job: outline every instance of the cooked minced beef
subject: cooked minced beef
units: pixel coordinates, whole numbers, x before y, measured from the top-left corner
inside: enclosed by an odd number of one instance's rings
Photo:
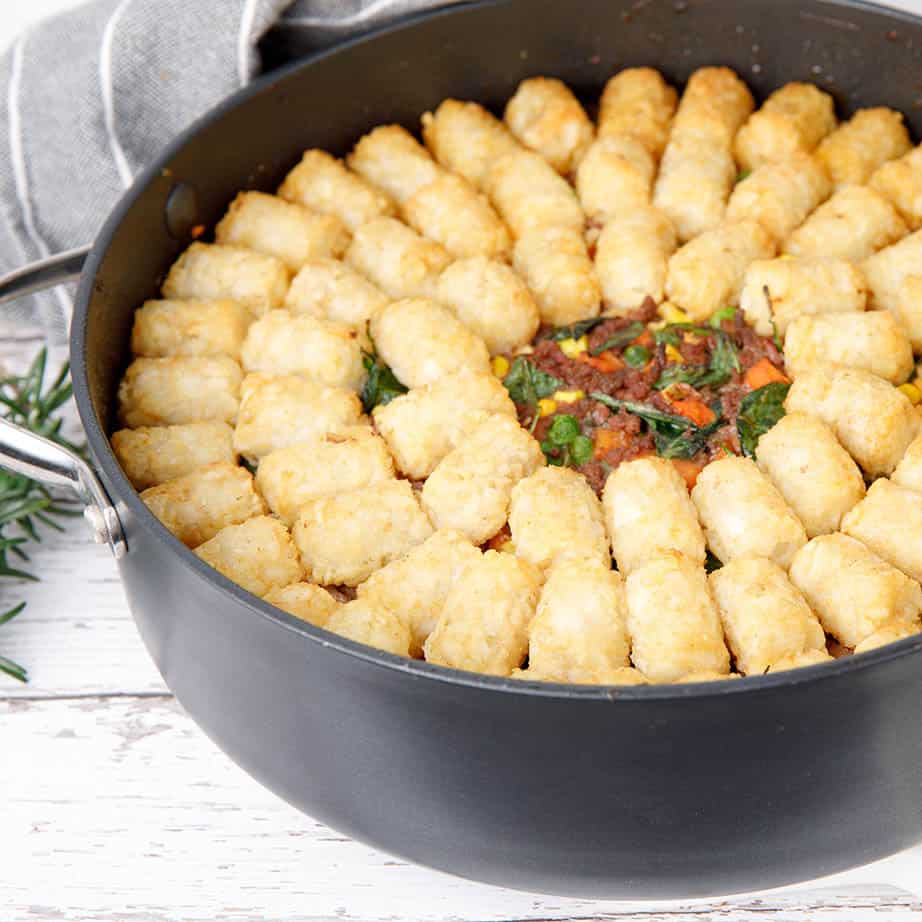
[[[561,384],[540,403],[516,403],[520,422],[539,439],[551,464],[567,464],[582,472],[599,493],[609,472],[624,460],[657,453],[673,459],[690,485],[705,463],[726,453],[742,453],[737,422],[743,398],[767,384],[785,384],[783,356],[771,338],[760,336],[746,324],[739,312],[724,310],[705,324],[665,324],[659,319],[656,304],[650,299],[629,316],[602,319],[584,333],[541,329],[533,344],[533,351],[521,358]],[[580,445],[559,444],[554,423],[560,416],[571,416],[579,423]],[[591,395],[601,395],[614,403],[629,402],[631,407],[609,406]],[[651,412],[660,416],[646,419]]]

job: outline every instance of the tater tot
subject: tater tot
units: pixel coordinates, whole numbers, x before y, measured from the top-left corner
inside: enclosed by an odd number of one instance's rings
[[[309,259],[341,256],[349,244],[349,234],[343,222],[334,215],[313,212],[303,206],[265,193],[252,191],[238,193],[224,216],[215,228],[216,243],[240,246],[278,258],[294,273]]]
[[[902,113],[883,107],[858,110],[848,121],[843,123],[819,143],[815,153],[825,166],[836,188],[866,183],[876,169],[885,162],[901,156],[912,147]]]
[[[870,486],[864,499],[845,515],[842,521],[842,532],[858,540],[883,559],[917,581],[922,581],[922,494],[881,477]]]
[[[359,390],[366,378],[359,337],[355,327],[306,315],[296,315],[284,310],[275,310],[258,319],[250,328],[241,350],[242,365],[246,371],[282,374],[291,373],[302,374],[329,386]]]
[[[893,206],[880,194],[869,188],[860,186],[849,186],[838,191],[827,201],[818,207],[783,243],[783,252],[796,256],[817,259],[840,259],[859,262],[903,237],[908,229]]]
[[[383,440],[368,427],[354,427],[334,433],[328,433],[314,440],[282,448],[265,455],[259,462],[256,478],[257,487],[265,498],[271,511],[290,527],[296,519],[299,508],[310,499],[339,492],[349,491],[394,478],[393,463]]]
[[[305,582],[298,582],[289,585],[273,589],[264,596],[265,601],[308,623],[318,627],[324,627],[332,614],[340,607],[340,603],[328,592],[321,587]]]
[[[164,358],[139,358],[130,364],[118,388],[119,417],[122,423],[129,428],[178,424],[206,421],[235,422],[242,372],[239,363],[228,357],[183,356]]]
[[[126,475],[136,489],[142,490],[182,476],[207,465],[220,462],[235,463],[238,457],[232,446],[233,429],[224,422],[215,421],[119,430],[112,434],[111,441],[113,450]]]
[[[289,172],[278,191],[280,197],[305,206],[319,212],[336,216],[353,232],[362,225],[380,217],[390,216],[396,214],[396,205],[389,197],[346,168],[341,162],[325,151],[314,149],[305,152],[300,163]]]
[[[790,656],[784,657],[769,667],[768,672],[772,673],[821,664],[826,662],[830,662],[833,658],[826,649],[821,650],[817,649]]]
[[[355,599],[337,608],[331,615],[324,626],[328,630],[348,639],[403,657],[409,657],[410,637],[409,627],[399,616],[367,599]]]
[[[809,369],[794,380],[785,402],[787,412],[797,411],[819,417],[832,428],[840,442],[868,476],[873,477],[890,474],[919,430],[922,421],[908,398],[890,383],[865,370],[828,366]]]
[[[854,653],[860,653],[867,652],[885,645],[919,634],[922,630],[922,623],[917,620],[909,622],[898,622],[887,624],[875,631],[854,647]]]
[[[704,537],[695,507],[690,498],[684,480],[670,461],[654,457],[646,457],[622,463],[609,474],[603,492],[604,515],[613,554],[622,573],[627,574],[636,569],[652,556],[662,551],[671,550],[680,552],[695,564],[703,565],[706,551]]]
[[[519,425],[516,419],[505,415],[493,414],[469,430],[459,445],[443,458],[426,481],[421,494],[422,504],[436,528],[451,528],[460,531],[476,544],[481,544],[497,533],[506,521],[513,487],[519,481],[545,464],[545,458],[537,441]]]
[[[254,488],[252,475],[244,468],[228,462],[219,462],[145,490],[141,494],[141,499],[154,515],[181,541],[189,547],[196,547],[211,538],[223,527],[237,524],[266,512],[265,504]]]
[[[907,332],[915,350],[922,351],[922,231],[917,231],[899,242],[885,248],[866,259],[861,268],[866,277],[869,290],[869,302],[871,307],[887,310],[893,313]]]
[[[755,169],[749,177],[737,183],[729,199],[725,217],[727,221],[756,220],[780,244],[832,193],[831,183],[823,167],[815,157],[804,153],[797,153],[780,163],[769,163]]]
[[[427,539],[433,530],[409,482],[395,479],[371,484],[356,490],[315,498],[302,505],[293,529],[293,533],[308,580],[319,584],[356,586],[368,578],[373,572]]]
[[[363,329],[373,313],[388,303],[388,297],[370,282],[345,263],[331,259],[318,259],[305,264],[293,279],[284,301],[284,307],[294,314],[306,314],[347,324]]]
[[[911,230],[915,231],[922,228],[922,144],[898,159],[886,163],[879,167],[870,178],[868,185],[890,201]]]
[[[854,647],[883,626],[892,623],[916,622],[922,607],[922,587],[853,538],[837,533],[814,538],[795,555],[790,570],[791,581],[802,592],[820,620],[825,630],[845,646]]]
[[[733,223],[724,223],[715,229],[702,234],[677,250],[668,263],[665,290],[668,299],[687,311],[692,320],[703,320],[724,305],[738,305],[746,270],[753,261],[773,257],[775,248],[771,237],[757,222],[747,220]]]
[[[724,564],[743,556],[756,556],[769,558],[786,569],[797,550],[806,543],[807,538],[804,527],[779,491],[751,459],[740,457],[724,457],[707,465],[700,473],[691,494],[710,549]]]
[[[757,462],[761,470],[767,475],[802,522],[809,538],[839,530],[843,515],[862,499],[865,493],[864,479],[856,463],[839,443],[830,427],[819,418],[800,412],[793,412],[786,415],[759,439]]]
[[[556,563],[551,569],[540,595],[535,616],[529,626],[529,665],[526,678],[555,682],[606,684],[629,664],[630,643],[626,623],[626,607],[622,577],[607,564],[595,559],[569,558]]]
[[[588,219],[602,225],[617,217],[629,218],[633,209],[647,207],[651,200],[653,180],[656,169],[656,161],[641,141],[629,134],[602,136],[591,144],[576,171],[575,184],[581,205]]]
[[[489,372],[489,353],[483,340],[460,321],[450,309],[437,302],[425,299],[406,299],[393,302],[371,317],[370,328],[378,353],[391,368],[399,380],[409,388],[419,387],[464,369],[475,372]]]
[[[366,224],[357,230],[345,258],[359,272],[392,298],[422,297],[434,295],[438,277],[451,261],[450,255],[440,244],[426,239],[398,220],[391,218],[380,218]]]
[[[289,531],[280,521],[270,516],[257,516],[237,525],[227,526],[195,550],[195,554],[223,575],[251,593],[263,597],[273,590],[299,581],[303,574],[297,551]]]
[[[756,261],[750,264],[745,274],[740,299],[740,305],[747,321],[761,336],[772,336],[774,331],[783,336],[791,322],[798,316],[819,313],[844,313],[864,310],[867,303],[867,284],[861,270],[849,262],[839,259],[806,259],[791,257],[781,257],[776,259]]]
[[[550,226],[529,231],[517,240],[513,252],[513,265],[531,291],[538,305],[542,321],[552,326],[562,326],[597,316],[601,307],[601,289],[582,234],[568,227]]]
[[[660,211],[651,207],[638,207],[606,224],[597,240],[594,263],[602,294],[603,314],[618,316],[636,310],[648,296],[658,303],[663,301],[669,256],[675,252],[677,240],[674,228],[668,218]]]
[[[387,443],[400,472],[410,479],[422,480],[429,476],[441,460],[456,446],[464,428],[463,423],[467,413],[474,411],[504,414],[514,419],[517,411],[507,391],[498,378],[489,372],[472,372],[462,369],[455,373],[418,388],[373,409],[375,426]]]
[[[230,300],[197,301],[193,300],[147,300],[135,313],[130,348],[135,356],[162,357],[185,355],[225,355],[239,360],[240,348],[253,316],[245,306]]]
[[[601,503],[583,475],[569,468],[557,467],[543,467],[518,482],[512,489],[509,516],[509,526],[516,554],[544,570],[563,559],[597,560],[610,569],[611,562]]]
[[[460,258],[478,256],[508,258],[511,245],[509,232],[484,195],[480,194],[465,178],[443,172],[437,179],[421,188],[403,204],[402,211],[406,221],[420,233],[442,245],[453,257]]]
[[[825,635],[822,627],[799,591],[793,586],[784,570],[771,560],[755,557],[741,557],[710,573],[709,581],[720,615],[728,645],[733,654],[738,671],[745,675],[760,675],[781,660],[818,650],[825,652]]]
[[[534,229],[552,226],[571,228],[581,234],[585,221],[585,217],[576,194],[569,184],[538,154],[524,149],[507,155],[493,162],[484,181],[484,188],[515,237],[519,237]]]
[[[347,166],[385,192],[399,203],[403,203],[421,188],[433,182],[441,172],[438,165],[426,149],[404,128],[395,124],[378,126],[360,139],[346,159]]]
[[[664,551],[650,557],[628,575],[625,580],[628,631],[631,639],[633,664],[652,682],[672,682],[700,673],[729,674],[729,654],[724,643],[720,619],[709,589],[705,568],[676,551]]]
[[[458,260],[445,269],[437,283],[436,298],[451,309],[461,321],[484,340],[490,354],[511,352],[531,341],[537,331],[540,321],[539,309],[527,287],[518,274],[504,263],[481,256]]]
[[[301,442],[308,442],[358,423],[362,417],[362,406],[356,392],[343,388],[330,387],[298,375],[278,375],[250,374],[242,382],[240,405],[234,437],[234,449],[245,457],[256,460],[273,451]]]
[[[728,149],[714,146],[708,139],[684,135],[671,140],[663,157],[659,174],[654,185],[653,204],[665,213],[673,223],[680,241],[685,242],[719,225],[723,218],[737,172],[732,156]]]
[[[891,479],[893,483],[922,493],[922,435],[918,435],[910,444],[894,470]]]
[[[262,314],[282,304],[289,282],[289,272],[284,263],[275,257],[239,247],[195,242],[184,251],[170,269],[162,288],[163,298],[177,300],[210,300],[229,299],[238,301],[256,314]]]
[[[465,566],[449,591],[441,614],[424,647],[425,657],[430,662],[455,668],[507,677],[513,669],[521,665],[528,648],[528,626],[534,616],[541,583],[539,571],[527,562],[510,554],[489,551]]]
[[[593,125],[582,106],[567,85],[557,78],[533,77],[522,81],[506,105],[504,119],[514,136],[525,146],[539,153],[561,174],[567,175],[576,168],[592,141],[594,133]]]
[[[676,107],[678,95],[675,89],[667,83],[659,72],[649,67],[637,67],[622,70],[609,79],[606,84],[599,102],[598,137],[629,135],[638,139],[654,159],[658,161],[666,147],[671,123]]]
[[[784,346],[785,367],[795,376],[819,364],[833,363],[855,368],[863,368],[894,384],[904,383],[914,370],[912,347],[906,334],[893,315],[887,311],[803,315],[794,320],[787,329]]]
[[[690,135],[702,138],[728,149],[739,129],[754,109],[754,100],[745,83],[730,68],[710,66],[698,69],[690,77],[681,98],[672,126],[671,138]]]
[[[822,139],[835,129],[837,123],[832,96],[812,84],[791,82],[772,92],[758,111],[752,114],[737,134],[734,143],[734,153],[737,161],[742,169],[751,171],[766,163],[777,163],[786,161],[800,153],[811,153]]]
[[[437,161],[448,170],[463,176],[476,186],[483,187],[487,172],[495,161],[506,155],[521,150],[520,145],[502,122],[477,103],[448,99],[442,101],[434,113],[427,112],[422,115],[422,130],[425,144]]]
[[[480,559],[481,551],[459,532],[445,529],[437,531],[406,554],[378,570],[357,587],[358,597],[367,599],[394,612],[407,622],[411,632],[410,652],[411,656],[421,656],[424,643],[433,630],[440,615],[449,591],[456,582],[465,566]]]

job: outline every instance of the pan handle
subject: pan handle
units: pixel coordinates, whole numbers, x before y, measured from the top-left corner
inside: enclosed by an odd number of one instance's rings
[[[90,247],[86,246],[56,254],[29,264],[19,269],[14,270],[0,277],[0,304],[41,290],[78,279]]]
[[[98,477],[84,460],[68,449],[0,417],[0,466],[50,486],[71,488],[84,504],[84,514],[92,529],[96,543],[107,543],[117,559],[125,555],[127,548],[123,530],[115,509]],[[0,304],[4,302],[78,278],[89,249],[85,246],[46,258],[0,277]]]

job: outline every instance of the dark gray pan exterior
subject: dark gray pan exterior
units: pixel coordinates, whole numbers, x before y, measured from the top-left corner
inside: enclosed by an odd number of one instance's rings
[[[360,134],[379,122],[399,121],[415,129],[420,114],[447,96],[477,99],[499,107],[525,75],[557,74],[593,101],[610,73],[627,65],[652,64],[679,84],[699,65],[722,63],[735,67],[760,96],[791,79],[813,80],[836,94],[843,115],[860,105],[889,104],[905,112],[918,139],[922,125],[922,21],[872,7],[810,0],[639,0],[511,0],[454,8],[278,72],[233,97],[176,140],[130,190],[102,231],[83,274],[74,321],[72,356],[76,396],[95,463],[123,521],[129,550],[119,566],[140,632],[167,683],[194,719],[237,763],[293,805],[349,835],[412,861],[505,886],[588,897],[685,898],[764,888],[823,875],[887,855],[922,839],[922,636],[870,654],[771,677],[690,686],[612,689],[512,683],[405,661],[335,638],[257,600],[204,566],[146,511],[108,449],[117,383],[126,364],[132,310],[156,288],[194,223],[212,224],[239,188],[273,189],[306,147],[321,146],[343,154]],[[293,38],[281,33],[266,43],[269,56],[290,50]]]

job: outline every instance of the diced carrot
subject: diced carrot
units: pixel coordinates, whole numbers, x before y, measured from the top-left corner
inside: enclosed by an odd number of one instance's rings
[[[699,399],[690,397],[684,399],[670,400],[670,405],[675,412],[687,418],[697,426],[704,427],[711,424],[715,419],[714,411],[709,406]]]
[[[611,373],[619,369],[624,367],[624,362],[610,351],[607,350],[594,357],[588,353],[583,353],[579,356],[579,360],[604,373]]]
[[[783,374],[768,358],[763,358],[746,371],[743,382],[753,391],[775,382],[790,383],[790,379]]]
[[[631,344],[642,345],[649,347],[655,346],[655,341],[653,335],[647,328],[645,331],[633,340]]]
[[[604,429],[597,429],[594,434],[594,446],[593,455],[594,459],[598,460],[602,458],[611,450],[625,447],[629,437],[624,431],[616,431]]]
[[[697,461],[693,459],[672,459],[672,463],[685,481],[687,488],[690,490],[694,487],[699,474],[704,467],[706,463],[705,461]]]

